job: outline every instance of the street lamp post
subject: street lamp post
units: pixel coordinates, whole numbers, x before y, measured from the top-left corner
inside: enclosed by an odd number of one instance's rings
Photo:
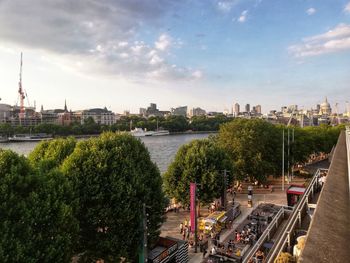
[[[223,171],[223,192],[222,196],[223,196],[222,200],[222,204],[224,209],[225,212],[227,208],[227,202],[226,198],[227,190],[227,171],[225,168]]]
[[[282,138],[282,191],[284,191],[284,129],[283,127]]]
[[[197,253],[197,246],[198,242],[197,231],[197,207],[196,209],[197,203],[197,183],[196,185],[195,190],[194,207],[195,219],[194,226],[195,224],[194,235],[195,235],[194,239],[195,253]]]

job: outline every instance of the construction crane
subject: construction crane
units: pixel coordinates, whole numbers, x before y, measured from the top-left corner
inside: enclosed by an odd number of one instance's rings
[[[21,51],[20,69],[19,78],[19,87],[18,92],[20,100],[20,109],[19,118],[20,122],[24,119],[25,113],[24,105],[25,93],[22,87],[22,64],[23,64],[22,60],[23,56]]]
[[[346,111],[348,119],[350,118],[350,110],[349,101],[344,102],[346,103]]]
[[[290,126],[295,112],[295,107],[293,107],[290,117],[288,121],[287,126],[288,128]]]
[[[335,112],[338,126],[340,124],[340,120],[338,108],[338,103],[335,103]]]

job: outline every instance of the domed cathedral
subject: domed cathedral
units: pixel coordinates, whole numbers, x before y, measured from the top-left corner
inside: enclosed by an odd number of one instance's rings
[[[320,110],[319,114],[322,115],[331,115],[332,111],[329,103],[328,102],[327,97],[326,97],[324,102],[323,103],[322,102],[320,106]]]

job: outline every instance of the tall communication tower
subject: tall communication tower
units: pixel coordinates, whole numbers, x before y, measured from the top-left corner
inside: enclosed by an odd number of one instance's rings
[[[23,91],[22,84],[22,67],[23,61],[22,63],[22,58],[23,56],[21,51],[20,69],[19,78],[19,87],[18,92],[20,100],[20,108],[19,119],[20,123],[21,123],[25,116],[24,102],[25,96],[24,89]]]

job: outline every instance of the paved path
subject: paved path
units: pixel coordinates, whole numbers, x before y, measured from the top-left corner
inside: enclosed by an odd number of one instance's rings
[[[235,221],[232,229],[226,230],[222,233],[220,237],[220,241],[222,242],[227,239],[229,235],[233,233],[235,229],[252,211],[258,204],[262,202],[271,203],[279,205],[286,205],[287,203],[286,196],[285,192],[280,191],[271,193],[263,194],[257,194],[253,195],[253,202],[254,208],[248,208],[247,203],[247,194],[237,194],[235,201],[241,203],[241,209],[242,213]],[[176,213],[174,212],[168,212],[166,222],[162,225],[161,230],[161,236],[169,236],[177,238],[182,239],[179,228],[180,223],[186,220],[189,220],[190,216],[189,211],[185,211],[181,208],[180,211]],[[198,253],[194,253],[194,248],[190,248],[189,253],[190,263],[199,263],[203,261],[203,255],[198,248]],[[201,216],[205,216],[209,214],[206,206],[205,208],[201,208]]]

